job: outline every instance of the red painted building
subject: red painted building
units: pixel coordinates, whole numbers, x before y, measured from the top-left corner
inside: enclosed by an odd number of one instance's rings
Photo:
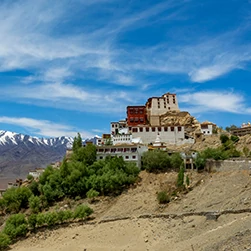
[[[146,107],[144,106],[128,106],[127,109],[127,122],[128,126],[132,126],[143,125],[147,124],[147,118]]]

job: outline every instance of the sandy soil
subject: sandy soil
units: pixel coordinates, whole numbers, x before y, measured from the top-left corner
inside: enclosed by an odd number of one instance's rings
[[[142,179],[136,187],[130,189],[117,198],[111,199],[105,199],[92,205],[96,212],[94,221],[87,224],[78,225],[74,224],[65,228],[41,231],[13,245],[11,249],[17,251],[67,250],[96,251],[115,251],[132,250],[139,251],[143,250],[164,251],[168,250],[175,251],[189,250],[194,251],[201,250],[210,251],[251,250],[251,213],[247,212],[237,213],[228,213],[220,215],[217,220],[198,215],[199,212],[221,212],[225,210],[235,210],[244,209],[248,211],[251,207],[251,177],[247,171],[208,174],[188,173],[194,189],[166,206],[159,206],[156,199],[156,193],[164,189],[169,189],[174,185],[177,175],[176,173],[154,174],[141,173]],[[100,222],[115,217],[130,217],[130,219],[107,222]],[[155,218],[154,216],[172,214],[172,216]],[[182,216],[186,211],[195,215]],[[143,214],[148,214],[149,218],[140,218]]]

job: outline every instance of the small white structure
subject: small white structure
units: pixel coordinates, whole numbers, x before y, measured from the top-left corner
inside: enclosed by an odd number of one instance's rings
[[[39,176],[43,173],[45,169],[43,168],[37,168],[34,170],[29,171],[29,175],[31,175],[34,179],[39,178]]]
[[[108,156],[114,156],[121,157],[123,158],[125,162],[134,162],[140,169],[141,167],[141,160],[142,154],[148,150],[147,146],[138,144],[125,144],[121,145],[117,145],[99,146],[97,148],[97,160],[101,160],[104,159]]]
[[[205,135],[211,135],[213,134],[213,130],[216,128],[216,124],[215,124],[211,122],[206,121],[202,123],[201,124],[201,133],[203,133]]]
[[[126,120],[120,120],[117,122],[111,122],[110,125],[110,131],[111,135],[115,135],[118,134],[121,129],[126,128],[127,124]]]

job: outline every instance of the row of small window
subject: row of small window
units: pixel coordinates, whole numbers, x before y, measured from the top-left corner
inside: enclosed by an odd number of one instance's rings
[[[98,152],[114,152],[112,153],[117,152],[136,152],[137,150],[137,148],[133,148],[135,147],[131,148],[107,148],[103,149],[105,148],[98,149]]]
[[[130,108],[129,111],[130,114],[144,114],[144,110],[142,109],[136,109]]]
[[[144,118],[140,118],[136,117],[135,118],[131,117],[130,120],[131,123],[136,122],[144,122]]]
[[[134,155],[133,154],[132,159],[136,159],[136,156]],[[105,157],[101,156],[100,155],[99,159],[103,159]],[[124,156],[125,159],[129,159],[129,156]],[[122,156],[118,156],[118,157],[123,158]]]
[[[125,128],[125,126],[123,125],[116,124],[112,124],[113,129],[114,127],[117,128]]]
[[[132,132],[151,132],[149,131],[153,132],[158,131],[160,132],[163,131],[167,132],[168,131],[168,127],[141,127],[137,128],[139,127],[134,127],[133,129],[132,127]],[[179,132],[183,130],[182,129],[179,125],[177,128]],[[170,127],[170,131],[173,131],[171,132],[175,131],[175,128],[174,127]]]
[[[130,141],[131,140],[130,137],[122,137],[118,138],[113,138],[113,141]]]

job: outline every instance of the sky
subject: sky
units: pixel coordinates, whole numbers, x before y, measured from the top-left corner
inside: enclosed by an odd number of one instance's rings
[[[143,0],[24,0],[18,1],[0,0],[0,129],[41,137],[75,136],[79,131],[83,138],[109,133],[110,122],[126,118],[126,106],[131,105],[144,105],[149,97],[160,96],[167,92],[176,93],[180,110],[187,111],[201,122],[208,120],[223,128],[233,124],[238,126],[251,120],[251,0]]]

